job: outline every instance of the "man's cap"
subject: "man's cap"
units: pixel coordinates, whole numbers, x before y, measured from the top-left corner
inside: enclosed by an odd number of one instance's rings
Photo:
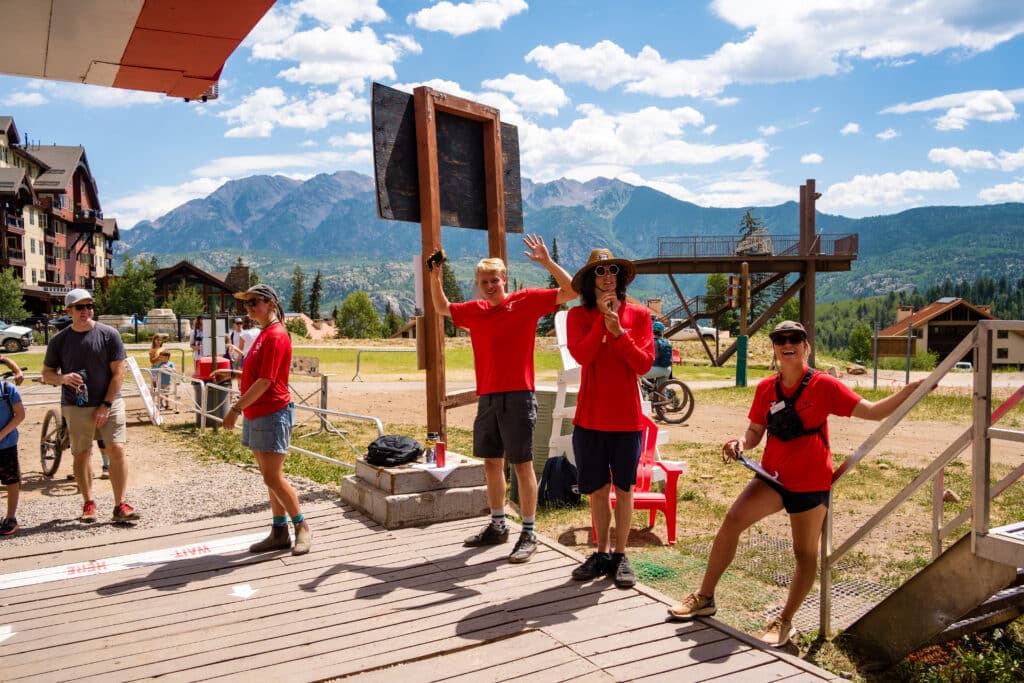
[[[655,321],[652,325],[653,333],[663,333],[665,329],[665,325],[659,321]]]
[[[581,291],[582,283],[587,272],[591,269],[599,265],[617,265],[625,276],[625,280],[620,282],[627,286],[635,277],[636,272],[633,263],[626,259],[619,259],[615,258],[610,250],[605,248],[599,248],[591,251],[590,257],[585,265],[574,275],[571,283],[574,290]]]
[[[806,337],[806,331],[804,327],[801,323],[789,320],[785,320],[779,323],[778,323],[769,335],[770,338],[774,338],[775,335],[796,332],[801,334]]]
[[[86,299],[93,300],[93,296],[87,289],[77,288],[69,291],[65,296],[65,306],[70,306],[78,303]]]
[[[234,298],[241,300],[249,300],[257,298],[267,299],[279,305],[280,299],[276,291],[269,285],[262,282],[251,287],[244,292],[239,292],[234,294]]]
[[[242,318],[238,317],[235,317],[233,321],[234,324],[242,324],[243,322]]]

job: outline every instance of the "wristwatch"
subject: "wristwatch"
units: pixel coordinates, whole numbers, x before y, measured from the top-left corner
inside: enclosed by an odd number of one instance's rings
[[[104,400],[100,403],[108,408],[108,409],[112,408],[112,403],[113,402]]]

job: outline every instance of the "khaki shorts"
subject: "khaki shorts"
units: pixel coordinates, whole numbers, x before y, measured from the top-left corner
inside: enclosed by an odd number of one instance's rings
[[[62,414],[67,422],[70,440],[71,454],[81,453],[90,449],[93,441],[98,438],[107,443],[115,443],[122,444],[126,442],[126,420],[125,405],[123,399],[117,399],[113,401],[108,420],[98,431],[94,425],[96,407],[62,406]]]

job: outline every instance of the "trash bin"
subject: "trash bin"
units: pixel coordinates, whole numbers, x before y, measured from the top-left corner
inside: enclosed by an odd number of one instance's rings
[[[192,378],[193,382],[195,405],[199,407],[209,415],[214,415],[222,420],[226,417],[230,404],[230,393],[231,381],[230,377],[222,382],[215,382],[213,376],[214,370],[230,370],[230,360],[220,357],[215,359],[211,357],[205,357],[197,359],[196,371]],[[225,390],[213,389],[207,391],[206,405],[203,404],[203,386],[200,382],[217,385]],[[202,422],[202,415],[197,411],[196,416],[196,426],[200,426]],[[220,427],[219,421],[209,421],[214,428]],[[216,367],[212,364],[216,360]]]

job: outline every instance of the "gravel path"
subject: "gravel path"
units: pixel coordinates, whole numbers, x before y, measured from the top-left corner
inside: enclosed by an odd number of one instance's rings
[[[270,517],[267,491],[255,466],[202,461],[186,435],[166,432],[149,424],[134,420],[130,409],[127,451],[129,460],[128,500],[143,516],[137,524],[116,524],[111,521],[113,498],[109,481],[99,480],[100,458],[98,450],[93,454],[94,490],[99,522],[85,525],[77,520],[83,506],[74,481],[66,477],[71,471],[71,458],[67,453],[54,480],[41,476],[37,457],[39,425],[44,409],[32,408],[20,432],[20,460],[22,471],[22,493],[17,515],[20,527],[16,535],[0,538],[0,559],[13,547],[54,543],[113,534],[129,534],[190,521],[264,511]],[[337,486],[320,484],[296,477],[289,477],[304,502],[338,499]],[[7,502],[4,494],[0,516]]]

